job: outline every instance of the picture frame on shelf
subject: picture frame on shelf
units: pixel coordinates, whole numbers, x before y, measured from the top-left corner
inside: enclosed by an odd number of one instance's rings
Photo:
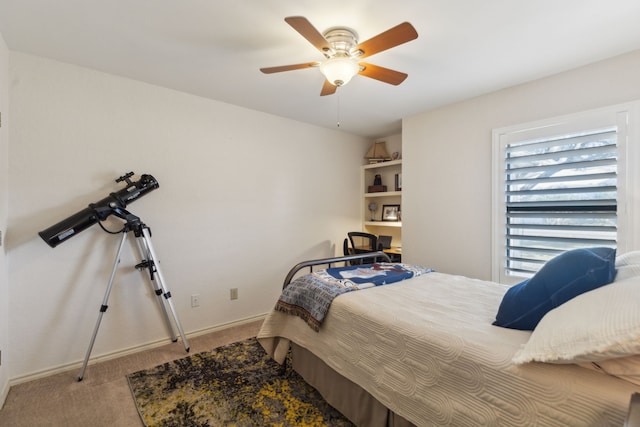
[[[400,221],[400,205],[383,205],[382,210],[382,221],[391,221],[395,222]]]

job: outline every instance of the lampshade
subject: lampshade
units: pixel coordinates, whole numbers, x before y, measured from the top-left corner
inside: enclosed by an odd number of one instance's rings
[[[347,84],[351,79],[354,76],[359,72],[360,68],[357,62],[348,57],[337,56],[327,60],[320,65],[320,70],[322,73],[330,83],[338,87]]]
[[[386,141],[379,141],[374,143],[373,145],[366,154],[365,157],[367,159],[371,162],[375,162],[387,160],[390,160],[390,157],[386,149]]]

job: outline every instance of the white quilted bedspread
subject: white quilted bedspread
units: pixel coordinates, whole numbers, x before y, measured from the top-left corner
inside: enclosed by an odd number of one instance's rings
[[[536,363],[517,366],[510,361],[531,333],[492,326],[498,306],[507,287],[496,283],[437,273],[429,274],[391,285],[344,294],[335,299],[320,332],[315,332],[300,318],[274,311],[269,314],[258,336],[259,341],[276,360],[283,362],[291,340],[308,349],[343,376],[360,385],[387,407],[419,426],[623,426],[631,393],[640,391],[640,386],[574,365],[555,365]]]

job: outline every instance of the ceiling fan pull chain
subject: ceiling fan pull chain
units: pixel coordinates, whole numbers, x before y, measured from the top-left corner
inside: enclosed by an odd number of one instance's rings
[[[340,94],[338,91],[337,98],[337,126],[339,129],[340,125]]]

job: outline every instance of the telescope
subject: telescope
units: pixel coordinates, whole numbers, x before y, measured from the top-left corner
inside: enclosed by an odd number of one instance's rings
[[[134,175],[131,171],[115,180],[116,184],[125,180],[126,187],[108,196],[52,226],[38,233],[49,246],[54,247],[93,225],[104,220],[112,214],[125,221],[124,227],[117,232],[110,232],[100,225],[104,230],[112,234],[122,234],[108,285],[99,311],[99,315],[87,350],[78,381],[83,379],[102,318],[108,307],[108,301],[124,245],[128,236],[132,231],[136,240],[141,262],[134,267],[139,270],[149,270],[149,280],[152,285],[173,342],[177,342],[177,336],[173,327],[175,326],[182,339],[186,351],[189,352],[189,346],[171,298],[171,294],[166,285],[159,264],[155,261],[157,257],[150,240],[150,229],[136,216],[125,210],[127,204],[158,188],[159,184],[152,175],[143,174],[138,181],[133,183],[130,178]],[[168,306],[173,316],[173,324],[169,317],[166,306]]]
[[[128,213],[124,210],[129,203],[160,187],[157,181],[153,176],[144,173],[137,182],[133,182],[129,179],[135,174],[132,171],[114,180],[117,183],[125,181],[126,187],[116,192],[111,193],[106,197],[95,203],[91,203],[87,207],[52,226],[38,233],[47,244],[53,248],[102,220],[103,221],[112,214],[119,216],[126,219],[124,215]]]

